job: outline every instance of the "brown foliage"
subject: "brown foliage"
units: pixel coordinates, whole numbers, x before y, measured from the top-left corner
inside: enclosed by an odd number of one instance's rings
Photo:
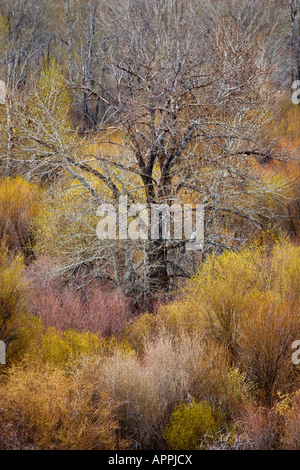
[[[287,389],[295,379],[292,375],[291,346],[295,338],[300,331],[299,324],[299,307],[291,302],[282,302],[277,296],[266,295],[262,298],[259,296],[253,299],[248,299],[248,305],[242,319],[239,339],[238,356],[238,363],[240,368],[257,384],[262,400],[269,405],[275,400],[278,391]]]
[[[242,416],[237,424],[238,433],[243,436],[244,444],[245,448],[253,450],[277,450],[280,444],[279,433],[280,417],[274,408],[271,409],[263,407],[250,406],[243,411]]]
[[[283,447],[288,450],[300,450],[300,394],[298,391],[292,400],[291,407],[286,411],[285,415],[285,419],[283,435],[282,440]]]

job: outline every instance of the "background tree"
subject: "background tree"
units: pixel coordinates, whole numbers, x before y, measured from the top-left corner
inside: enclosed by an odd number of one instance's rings
[[[291,25],[290,33],[291,57],[292,61],[291,72],[291,79],[292,85],[295,80],[300,80],[300,4],[299,0],[290,0]]]
[[[71,87],[73,86],[73,96],[75,100],[75,105],[73,108],[75,116],[80,123],[82,130],[86,130],[93,129],[97,125],[101,106],[92,99],[88,92],[87,87],[92,86],[96,77],[102,80],[105,72],[105,68],[99,59],[99,48],[103,46],[102,41],[102,31],[99,13],[103,3],[99,0],[78,1],[68,0],[56,0],[55,3],[62,8],[61,16],[56,21],[56,30],[57,44],[56,49],[60,56],[59,62],[66,69],[67,64],[66,76]],[[82,91],[74,87],[75,82],[82,84]]]

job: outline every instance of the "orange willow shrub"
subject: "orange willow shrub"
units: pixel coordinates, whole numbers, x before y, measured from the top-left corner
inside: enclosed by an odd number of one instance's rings
[[[278,450],[280,446],[281,420],[280,414],[277,411],[275,406],[271,408],[251,404],[243,409],[242,410],[239,418],[236,423],[236,429],[243,443],[243,448],[250,450]]]
[[[9,249],[16,253],[20,252],[26,257],[32,255],[33,234],[32,225],[35,218],[37,217],[39,209],[38,198],[40,191],[39,187],[26,181],[20,177],[15,178],[5,178],[0,184],[0,238],[4,238]]]
[[[261,399],[269,405],[276,399],[277,392],[287,390],[297,379],[294,373],[291,355],[291,346],[294,340],[300,337],[300,310],[298,305],[285,300],[281,300],[278,294],[267,293],[263,295],[253,295],[252,299],[248,297],[248,304],[243,314],[239,331],[237,362],[240,368],[256,383],[259,390]]]
[[[45,365],[39,368],[28,365],[13,367],[8,374],[6,382],[0,389],[0,413],[2,425],[6,423],[6,430],[12,422],[14,432],[15,442],[11,442],[10,436],[6,447],[15,447],[57,450],[110,450],[127,445],[124,441],[119,441],[117,434],[118,426],[113,407],[108,395],[101,391],[95,394],[93,383],[79,374],[66,375],[61,369]]]
[[[283,401],[285,402],[283,410],[281,406],[281,412],[284,421],[281,441],[283,449],[292,450],[300,450],[300,391],[298,391],[292,396],[287,395]]]

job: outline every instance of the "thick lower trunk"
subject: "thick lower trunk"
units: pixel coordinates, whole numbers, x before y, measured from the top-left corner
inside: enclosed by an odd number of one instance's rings
[[[148,289],[150,297],[155,296],[160,292],[162,293],[168,291],[170,287],[170,277],[168,271],[168,264],[166,242],[161,240],[151,242],[149,247],[148,254]]]

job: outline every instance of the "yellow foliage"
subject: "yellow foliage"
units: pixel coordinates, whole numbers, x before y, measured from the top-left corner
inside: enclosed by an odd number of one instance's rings
[[[151,314],[144,314],[139,318],[132,323],[126,330],[124,335],[133,349],[139,353],[143,352],[146,345],[151,339],[155,337],[158,331],[157,324],[157,317]]]
[[[5,178],[0,184],[0,237],[3,237],[8,247],[15,252],[20,251],[24,254],[28,254],[32,248],[33,234],[32,225],[39,213],[40,208],[39,201],[39,196],[41,192],[40,188],[36,185],[28,182],[19,176],[15,178]]]
[[[4,51],[5,45],[5,38],[9,31],[9,25],[7,20],[4,16],[0,14],[0,37],[1,43],[0,50],[3,51]]]
[[[117,424],[111,404],[107,395],[103,393],[94,394],[94,385],[79,375],[67,376],[61,369],[44,364],[41,368],[30,367],[13,367],[9,373],[6,384],[0,390],[0,409],[2,417],[11,422],[27,445],[39,449],[62,450],[111,450],[117,447],[117,437],[116,432]]]
[[[42,336],[40,347],[39,356],[43,363],[47,363],[62,367],[70,364],[74,361],[87,356],[92,356],[97,354],[102,355],[104,354],[105,348],[104,342],[95,334],[89,333],[80,333],[73,330],[69,330],[65,332],[59,332],[54,329],[56,328],[48,328]]]
[[[279,401],[276,406],[276,410],[281,416],[285,416],[292,408],[292,396],[290,395],[291,394],[278,392],[277,394],[279,399]]]
[[[71,98],[63,77],[55,60],[53,58],[48,65],[43,68],[41,77],[37,87],[38,91],[29,101],[30,110],[32,114],[32,119],[36,119],[39,123],[40,137],[47,137],[47,132],[54,133],[51,135],[59,135],[63,132],[64,137],[66,137],[66,133],[70,128],[69,114],[71,105]],[[44,108],[45,112],[41,113],[41,108]]]
[[[299,127],[300,111],[300,107],[291,103],[290,96],[286,101],[283,106],[281,119],[276,127],[277,132],[280,132],[280,136],[284,136],[281,140],[281,146],[285,147],[289,146],[295,149],[300,147],[300,132]]]
[[[114,337],[108,338],[101,338],[96,334],[89,332],[78,332],[74,330],[59,331],[52,327],[45,328],[40,319],[34,318],[35,325],[31,316],[31,322],[27,328],[23,327],[24,334],[27,333],[27,337],[31,339],[26,352],[26,359],[24,363],[30,363],[38,365],[46,364],[57,367],[69,369],[77,366],[86,359],[94,357],[103,358],[114,354],[118,351],[121,354],[130,354],[131,350],[130,346],[124,341],[118,340]]]
[[[19,256],[13,257],[9,254],[8,250],[2,243],[0,246],[0,339],[6,343],[7,347],[7,361],[8,363],[21,357],[24,353],[32,338],[29,330],[32,332],[30,326],[33,319],[25,313],[24,297],[26,288],[26,282],[23,275],[24,269],[23,259]]]

